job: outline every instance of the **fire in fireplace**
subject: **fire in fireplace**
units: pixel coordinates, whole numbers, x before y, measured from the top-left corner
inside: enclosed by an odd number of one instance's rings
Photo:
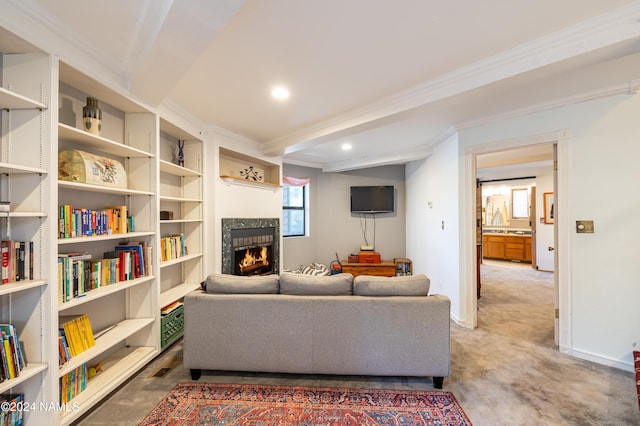
[[[242,250],[236,250],[236,257],[243,257],[236,265],[236,275],[254,275],[267,273],[271,273],[270,258],[270,246],[262,246],[258,247],[247,248],[244,252],[244,257],[242,254]]]
[[[278,273],[279,257],[279,218],[253,219],[233,218],[222,220],[223,236],[222,273],[238,275],[262,275],[274,273]]]

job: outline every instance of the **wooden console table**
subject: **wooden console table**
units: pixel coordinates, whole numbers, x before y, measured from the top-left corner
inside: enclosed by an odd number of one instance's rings
[[[342,260],[342,269],[343,273],[350,273],[354,276],[363,275],[386,276],[391,277],[396,275],[396,264],[392,261],[383,261],[379,263],[350,263]]]

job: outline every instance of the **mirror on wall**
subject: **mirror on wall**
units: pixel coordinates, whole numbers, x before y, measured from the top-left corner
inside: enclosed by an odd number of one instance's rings
[[[520,186],[496,185],[494,186],[483,186],[482,193],[482,202],[483,226],[488,227],[510,227],[525,228],[530,227],[529,219],[531,206],[530,203],[531,191],[530,186]]]

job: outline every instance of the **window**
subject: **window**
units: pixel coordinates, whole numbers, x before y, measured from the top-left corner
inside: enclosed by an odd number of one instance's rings
[[[285,185],[283,189],[283,237],[306,236],[307,195],[308,184],[301,186],[291,186]]]
[[[528,193],[528,189],[512,189],[512,217],[515,219],[524,219],[529,218],[529,203],[528,201],[529,197]]]

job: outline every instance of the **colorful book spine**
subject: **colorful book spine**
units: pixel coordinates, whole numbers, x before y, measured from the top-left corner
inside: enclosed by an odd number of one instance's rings
[[[6,323],[0,324],[0,355],[1,361],[0,370],[0,375],[1,381],[12,379],[18,377],[27,364],[24,353],[24,349],[18,335],[17,330],[14,324]]]
[[[85,236],[120,234],[131,232],[135,229],[135,219],[128,215],[127,206],[110,206],[103,209],[74,208],[70,205],[59,205],[58,234],[58,238],[69,238]]]
[[[59,380],[59,397],[62,404],[70,401],[86,389],[87,379],[88,379],[87,375],[88,371],[86,363],[85,363],[63,376]]]
[[[3,285],[7,283],[34,279],[34,269],[33,265],[34,253],[34,245],[32,241],[2,240],[0,245],[1,261],[1,281]]]

